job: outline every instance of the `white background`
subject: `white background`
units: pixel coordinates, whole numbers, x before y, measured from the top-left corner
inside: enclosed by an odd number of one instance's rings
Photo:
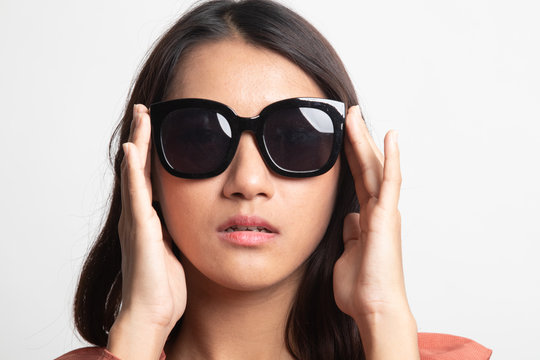
[[[388,129],[399,130],[403,180],[400,208],[403,218],[403,254],[409,300],[420,331],[449,333],[469,337],[494,350],[493,359],[538,359],[537,343],[540,338],[540,227],[540,141],[540,26],[538,1],[439,0],[315,1],[285,1],[319,28],[336,48],[355,82],[368,122],[379,147]],[[71,317],[71,303],[81,264],[96,234],[104,212],[111,176],[107,158],[107,142],[118,119],[137,67],[154,40],[190,5],[191,1],[30,1],[0,0],[0,148],[1,152],[0,251],[0,359],[50,359],[84,344],[75,337]]]

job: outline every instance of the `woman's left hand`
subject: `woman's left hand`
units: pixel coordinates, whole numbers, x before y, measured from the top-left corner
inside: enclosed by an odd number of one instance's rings
[[[405,289],[402,261],[401,242],[401,217],[398,207],[401,182],[399,151],[394,135],[398,134],[394,131],[389,131],[384,138],[384,156],[377,147],[368,132],[358,106],[351,107],[347,115],[345,149],[347,159],[354,179],[356,192],[360,205],[360,213],[351,213],[346,217],[343,230],[344,244],[344,252],[335,264],[334,271],[334,297],[339,308],[354,319],[359,329],[366,358],[371,360],[380,359],[419,359],[416,323],[409,307]]]
[[[400,162],[397,142],[392,140],[395,131],[389,131],[384,138],[384,157],[373,141],[363,120],[358,106],[349,108],[346,123],[345,153],[354,179],[356,192],[360,205],[360,213],[350,213],[345,219],[343,233],[345,251],[334,266],[334,291],[336,303],[341,310],[357,320],[390,311],[409,311],[408,303],[405,291],[402,263],[401,242],[401,217],[398,208],[401,180]]]

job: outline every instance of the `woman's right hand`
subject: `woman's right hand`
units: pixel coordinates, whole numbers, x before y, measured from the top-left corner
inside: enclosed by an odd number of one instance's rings
[[[150,137],[151,129],[149,111],[143,104],[136,104],[133,109],[134,114],[131,126],[129,141],[123,144],[124,156],[121,168],[121,187],[122,209],[118,228],[122,254],[122,307],[109,334],[108,350],[122,359],[151,358],[159,355],[171,330],[183,314],[186,306],[186,287],[183,267],[172,251],[172,239],[161,222],[157,213],[152,205],[152,190],[150,177],[151,161],[151,148]]]

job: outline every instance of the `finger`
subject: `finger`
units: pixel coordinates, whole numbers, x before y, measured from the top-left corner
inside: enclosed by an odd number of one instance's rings
[[[360,122],[360,124],[365,130],[368,134],[369,135],[367,138],[370,145],[374,151],[381,165],[381,167],[384,161],[384,156],[383,154],[377,145],[376,145],[374,140],[370,133],[369,128],[368,130],[367,124],[364,118],[361,108],[358,105],[360,116],[364,121]]]
[[[353,164],[358,164],[359,160],[357,159],[356,155],[352,149],[352,146],[348,138],[345,138],[345,145],[344,147],[347,160],[351,169],[355,183],[356,193],[358,200],[360,204],[364,204],[368,201],[371,196],[365,189],[365,185],[363,182],[363,180],[359,166],[357,166],[357,169],[352,169]]]
[[[121,164],[121,183],[120,185],[121,189],[121,193],[122,213],[126,215],[125,219],[131,217],[131,210],[129,198],[128,173],[128,147],[127,143],[122,145],[122,147],[124,154]],[[130,129],[128,137],[127,142],[131,142],[133,138],[136,125],[136,117],[137,107],[135,103],[132,110],[132,120],[130,124]],[[122,216],[121,219],[122,222]]]
[[[132,217],[135,222],[142,223],[152,216],[151,198],[148,191],[146,179],[143,171],[141,171],[140,156],[138,153],[138,148],[132,143],[128,142],[123,144],[124,155],[126,162],[123,182],[124,184],[124,190],[123,197],[127,197],[126,204],[130,208]]]
[[[383,181],[382,180],[380,195],[378,204],[380,204],[386,210],[397,209],[400,194],[400,190],[402,179],[400,168],[400,156],[397,141],[397,130],[391,130],[386,135],[384,141],[384,151],[385,155]]]
[[[137,104],[134,104],[132,111],[132,119],[130,125],[130,130],[127,142],[131,142],[133,138],[134,129],[136,124],[135,118],[137,110]]]
[[[381,165],[382,166],[384,162],[384,156],[380,149],[379,148],[375,143],[373,138],[371,135],[367,137],[370,145],[372,149],[373,149],[376,155],[378,160]],[[366,131],[369,134],[365,121],[362,121],[361,124],[364,128],[365,126]],[[363,115],[362,118],[363,120]]]
[[[121,164],[120,180],[121,200],[121,213],[120,222],[127,217],[130,217],[131,212],[130,211],[129,200],[129,196],[127,181],[128,176],[127,171],[127,161],[126,150],[123,144],[122,147],[124,154]]]
[[[143,104],[136,104],[134,108],[134,116],[133,120],[134,126],[132,126],[133,130],[131,143],[132,141],[138,149],[138,152],[140,157],[139,161],[147,178],[147,183],[149,183],[150,171],[151,167],[150,166],[151,159],[150,154],[151,140],[151,123],[148,109]]]
[[[346,250],[355,240],[361,240],[361,229],[359,220],[360,220],[360,213],[348,213],[344,220],[343,233],[344,246]]]
[[[370,136],[364,123],[358,106],[354,106],[349,109],[348,118],[346,122],[347,138],[351,148],[345,152],[351,152],[355,155],[352,160],[356,159],[358,161],[349,161],[352,174],[355,179],[362,178],[365,186],[365,190],[372,196],[378,198],[383,175],[383,166],[376,153],[369,140]]]

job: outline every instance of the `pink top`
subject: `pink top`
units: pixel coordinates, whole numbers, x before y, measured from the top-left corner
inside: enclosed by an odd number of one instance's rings
[[[493,351],[472,340],[462,337],[445,334],[431,333],[418,333],[418,341],[420,352],[421,360],[488,360]],[[74,350],[59,357],[54,360],[120,360],[104,348],[96,347],[87,347]],[[159,360],[165,360],[166,356],[163,351]]]

